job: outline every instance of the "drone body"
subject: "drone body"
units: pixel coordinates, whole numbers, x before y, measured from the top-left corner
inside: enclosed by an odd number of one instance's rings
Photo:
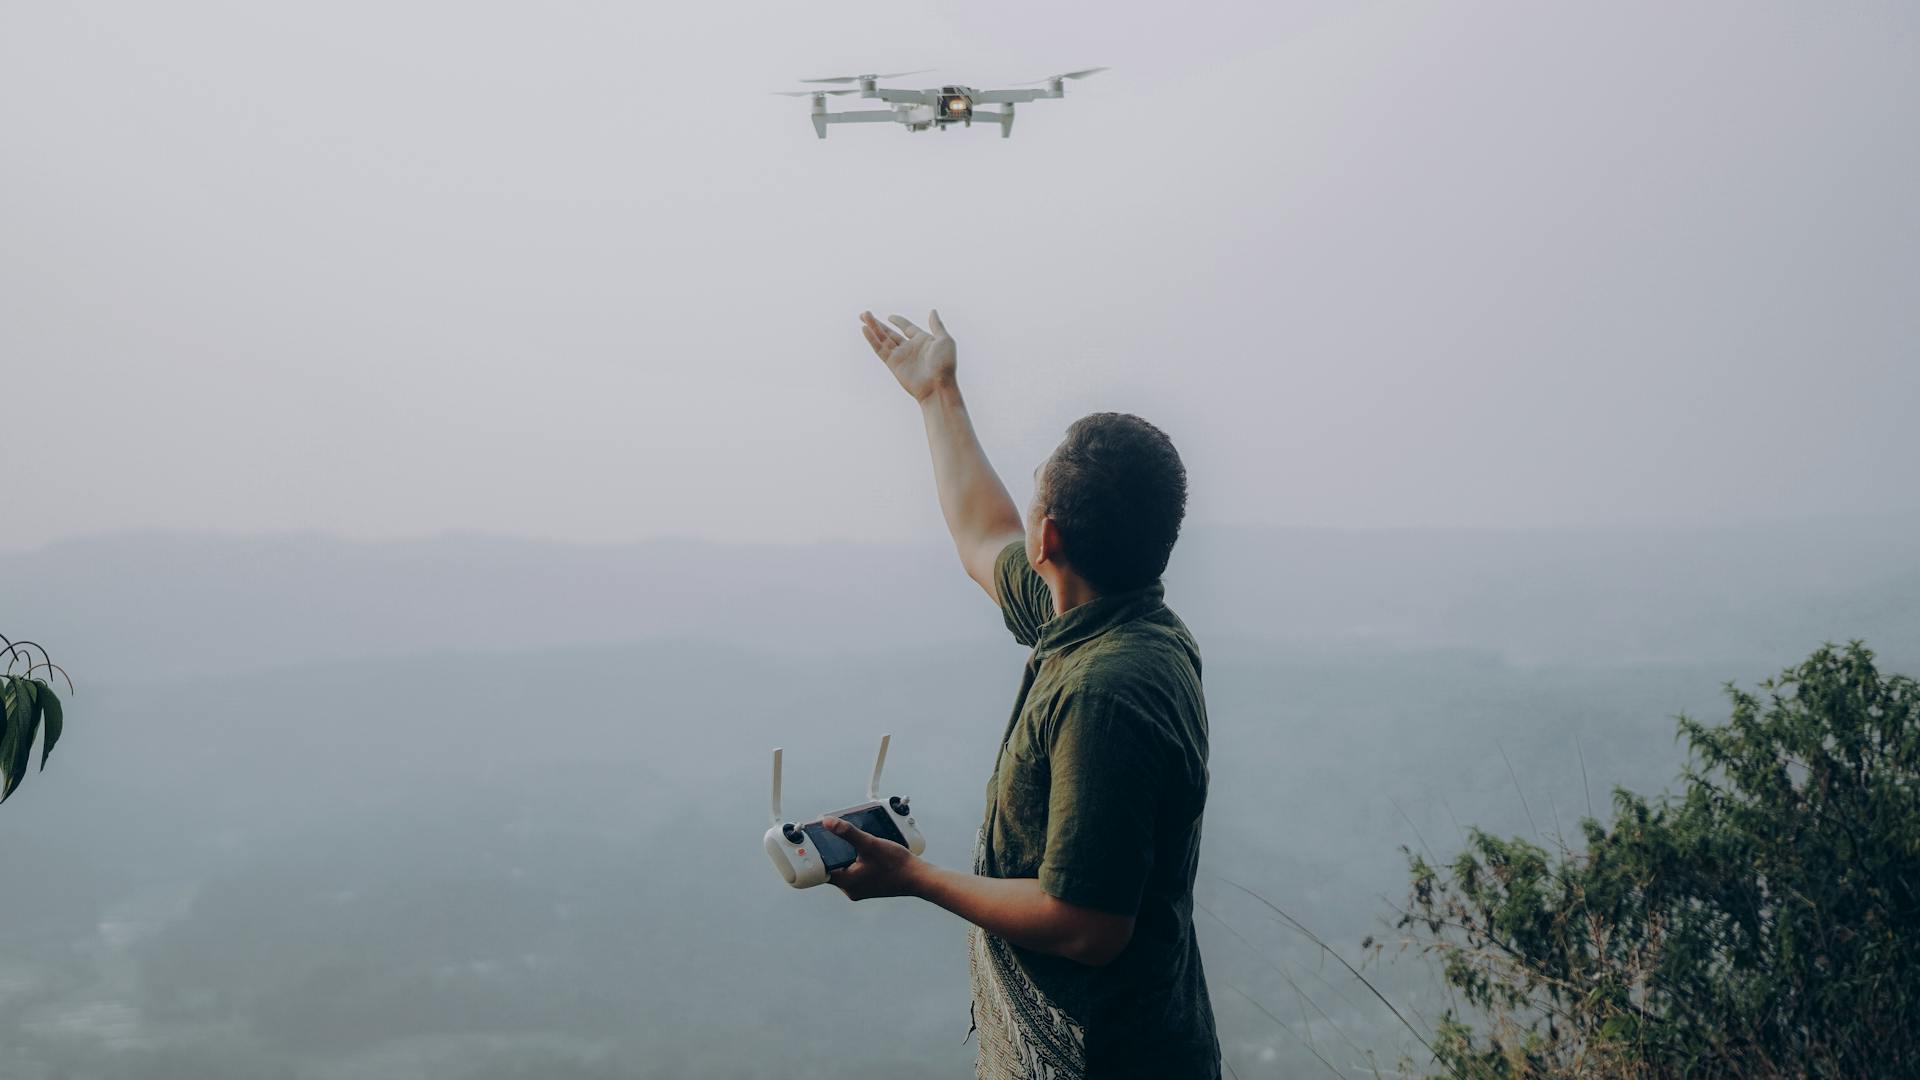
[[[1064,80],[1085,78],[1107,69],[1100,67],[1056,75],[1036,82],[1046,84],[1043,89],[978,90],[961,84],[918,90],[884,88],[877,85],[878,80],[916,74],[920,72],[850,76],[801,80],[810,83],[854,83],[858,86],[844,89],[778,92],[788,96],[812,97],[811,119],[818,138],[826,138],[828,125],[836,123],[898,123],[910,131],[941,130],[954,124],[970,127],[973,120],[998,123],[1003,138],[1011,136],[1015,104],[1065,96]],[[890,108],[835,112],[827,111],[826,97],[852,94],[888,103]],[[982,105],[1000,105],[998,111],[977,109]]]

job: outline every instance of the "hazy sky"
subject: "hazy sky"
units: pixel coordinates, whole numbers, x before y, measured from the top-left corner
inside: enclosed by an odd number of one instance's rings
[[[375,538],[464,529],[596,541],[675,533],[757,540],[926,537],[939,529],[918,417],[855,332],[860,308],[946,316],[983,438],[1016,492],[1071,418],[1101,407],[1138,411],[1169,429],[1193,471],[1194,520],[1369,526],[1663,523],[1916,508],[1914,413],[1920,397],[1920,9],[1909,3],[1305,4],[757,3],[10,3],[0,17],[0,464],[34,509],[0,514],[0,548],[116,528],[315,529]],[[1114,70],[1021,110],[1015,134],[847,126],[816,142],[802,100],[768,96],[800,77],[937,66],[934,80],[985,86],[1098,64]]]

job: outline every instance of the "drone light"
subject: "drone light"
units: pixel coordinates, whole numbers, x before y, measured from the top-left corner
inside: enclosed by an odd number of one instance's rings
[[[969,102],[967,98],[963,97],[953,97],[949,103],[949,110],[953,112],[964,112],[969,110]]]

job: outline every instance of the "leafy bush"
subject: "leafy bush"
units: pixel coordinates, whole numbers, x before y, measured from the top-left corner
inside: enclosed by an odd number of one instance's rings
[[[1399,923],[1412,946],[1443,960],[1445,980],[1479,1017],[1478,1025],[1449,1010],[1430,1044],[1444,1075],[1474,1077],[1920,1076],[1920,689],[1910,677],[1880,675],[1869,650],[1856,641],[1841,651],[1829,645],[1749,694],[1729,684],[1731,719],[1713,727],[1679,716],[1679,734],[1691,749],[1680,793],[1651,800],[1616,788],[1611,824],[1583,820],[1584,851],[1473,832],[1466,851],[1441,868],[1409,852],[1413,886]]]

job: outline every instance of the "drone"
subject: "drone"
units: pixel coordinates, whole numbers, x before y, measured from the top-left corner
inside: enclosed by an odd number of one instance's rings
[[[1095,67],[1014,85],[1033,86],[1044,83],[1044,89],[979,90],[959,84],[919,90],[880,88],[877,80],[900,78],[930,70],[798,80],[809,84],[858,84],[844,88],[774,92],[786,96],[812,98],[811,120],[818,138],[825,140],[829,123],[899,123],[909,131],[942,130],[955,124],[970,127],[974,120],[998,122],[1002,138],[1010,137],[1017,103],[1065,97],[1064,81],[1084,79],[1108,68]],[[890,108],[852,111],[828,112],[826,97],[852,95],[889,103]],[[998,111],[976,109],[982,103],[1002,106]]]

